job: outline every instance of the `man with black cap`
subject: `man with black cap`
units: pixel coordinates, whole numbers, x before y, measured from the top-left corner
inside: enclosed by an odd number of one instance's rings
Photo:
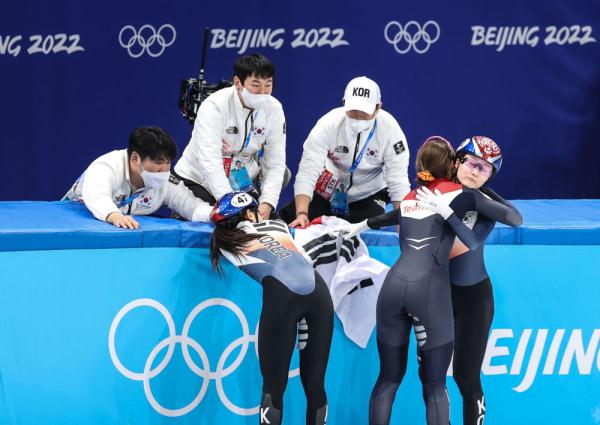
[[[280,211],[281,217],[293,227],[304,227],[314,218],[323,215],[335,215],[354,223],[384,212],[386,204],[391,201],[397,209],[401,200],[410,190],[408,171],[409,153],[405,135],[394,117],[382,109],[380,89],[376,82],[364,76],[355,78],[348,83],[344,96],[344,106],[332,110],[320,119],[310,133],[303,146],[303,153],[294,185],[295,199]]]

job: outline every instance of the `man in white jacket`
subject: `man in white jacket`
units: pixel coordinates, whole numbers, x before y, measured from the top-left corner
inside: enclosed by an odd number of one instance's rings
[[[265,220],[277,206],[286,170],[285,159],[286,128],[282,105],[271,95],[273,88],[274,66],[264,55],[252,54],[239,58],[234,65],[233,87],[221,89],[207,98],[199,107],[191,139],[182,156],[175,166],[175,174],[200,198],[212,204],[223,195],[234,190],[256,191],[260,193],[259,200],[259,213]],[[242,164],[242,168],[236,168],[235,164]],[[262,150],[262,159],[257,158]]]
[[[194,196],[192,192],[170,172],[170,165],[177,155],[177,148],[173,139],[163,130],[157,127],[142,127],[134,130],[130,135],[128,149],[109,152],[96,159],[77,180],[63,199],[83,202],[97,220],[105,221],[121,228],[138,229],[140,225],[131,215],[149,215],[157,210],[165,204],[184,218],[194,221],[209,222],[209,217],[212,207]]]
[[[376,82],[364,76],[355,78],[348,83],[344,97],[344,106],[332,110],[320,119],[310,133],[304,144],[302,157],[294,185],[295,199],[280,211],[281,217],[293,227],[304,227],[313,218],[323,215],[336,215],[354,223],[384,212],[386,204],[391,200],[395,209],[410,190],[408,174],[409,151],[405,135],[394,117],[382,109],[380,89]]]

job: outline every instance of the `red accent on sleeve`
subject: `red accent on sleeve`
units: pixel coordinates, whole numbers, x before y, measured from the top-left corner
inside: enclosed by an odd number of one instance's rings
[[[411,190],[403,199],[403,201],[408,200],[416,200],[416,190]]]
[[[320,216],[314,219],[309,223],[307,227],[311,225],[318,225],[323,224],[322,221],[322,217],[324,216]]]
[[[432,187],[429,188],[432,190],[436,189],[438,190],[442,193],[446,193],[453,192],[458,190],[462,190],[462,185],[449,181],[440,181]]]

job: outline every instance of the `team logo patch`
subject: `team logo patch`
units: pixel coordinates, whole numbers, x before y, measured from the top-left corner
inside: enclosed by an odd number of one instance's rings
[[[152,197],[147,195],[145,195],[138,198],[138,207],[143,208],[151,208],[152,206]]]
[[[380,199],[376,199],[373,201],[383,209],[385,209],[385,208],[387,204],[384,200]]]
[[[475,223],[476,220],[478,215],[476,211],[467,211],[462,221],[463,221],[463,223],[467,225],[471,225]]]
[[[337,146],[336,146],[334,150],[336,153],[347,154],[349,153],[349,150],[347,146],[339,145]]]
[[[402,141],[400,141],[393,145],[395,152],[397,155],[400,154],[406,150],[404,145]]]
[[[173,184],[177,185],[180,181],[177,177],[171,174],[169,177],[168,181]]]
[[[225,134],[234,135],[239,133],[239,132],[238,128],[235,126],[231,126],[227,128],[226,128],[225,132],[227,133]]]
[[[367,157],[368,157],[376,159],[378,157],[378,153],[377,149],[371,148],[369,148],[366,153]]]

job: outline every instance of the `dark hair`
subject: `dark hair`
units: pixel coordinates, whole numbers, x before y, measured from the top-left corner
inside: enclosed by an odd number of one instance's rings
[[[258,233],[250,234],[236,227],[239,222],[246,220],[245,212],[249,210],[257,213],[257,207],[247,208],[235,216],[230,217],[215,225],[211,240],[210,251],[210,257],[213,270],[222,276],[223,272],[220,262],[220,258],[222,254],[221,250],[227,251],[235,256],[239,256],[245,247],[263,234]]]
[[[174,161],[177,156],[177,147],[172,137],[164,130],[158,127],[152,126],[140,127],[133,130],[129,137],[128,151],[128,157],[131,157],[132,152],[137,152],[141,160],[148,158],[152,160],[157,160],[164,159]]]
[[[238,77],[243,85],[246,79],[246,78],[253,75],[258,78],[274,78],[275,70],[273,63],[268,58],[261,54],[257,53],[253,53],[239,58],[235,61],[233,68],[233,75]]]
[[[435,136],[427,139],[420,148],[417,153],[415,164],[417,175],[417,183],[421,185],[426,185],[433,179],[448,177],[449,165],[455,158],[455,153],[448,141],[441,137]]]

